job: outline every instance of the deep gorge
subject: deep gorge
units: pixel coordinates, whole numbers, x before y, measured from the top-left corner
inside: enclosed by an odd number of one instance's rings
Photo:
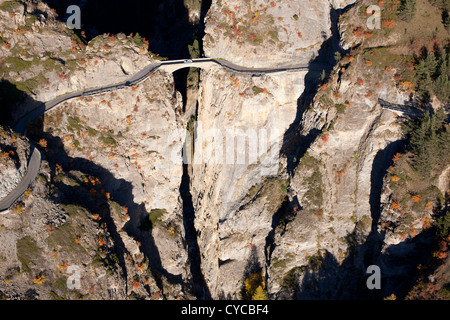
[[[62,21],[67,19],[65,12],[69,5],[75,4],[80,6],[82,15],[82,30],[74,30],[79,36],[83,30],[85,37],[80,37],[88,42],[97,35],[106,33],[113,34],[122,33],[127,34],[138,34],[149,41],[149,51],[170,60],[203,57],[202,39],[204,35],[204,18],[211,4],[211,0],[196,0],[192,1],[180,0],[158,0],[154,1],[136,0],[130,0],[125,7],[122,1],[115,0],[85,1],[65,1],[46,0],[50,7],[55,9]],[[185,234],[185,245],[189,260],[190,272],[192,279],[185,286],[191,293],[199,299],[210,299],[210,294],[203,277],[200,265],[200,253],[197,241],[197,233],[194,226],[195,213],[190,190],[190,171],[187,165],[183,165],[183,175],[179,190],[183,205],[183,223]],[[183,112],[187,112],[195,118],[197,110],[195,103],[197,96],[200,78],[200,70],[196,68],[186,68],[174,72],[174,90],[180,92],[183,99]],[[157,252],[158,248],[142,248],[145,253]],[[153,267],[157,270],[161,270],[161,266],[158,262]],[[190,19],[192,14],[197,19]],[[191,106],[187,105],[188,101],[192,102]],[[195,110],[191,110],[194,106]]]

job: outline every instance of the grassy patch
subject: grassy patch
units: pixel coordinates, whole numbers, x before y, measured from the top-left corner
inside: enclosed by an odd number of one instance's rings
[[[149,214],[148,218],[152,225],[156,225],[155,224],[163,215],[167,213],[167,210],[165,209],[152,209]]]
[[[335,104],[335,108],[336,108],[338,114],[342,114],[345,113],[346,107],[347,109],[346,105],[342,104]]]
[[[321,172],[317,170],[313,172],[310,177],[306,179],[308,186],[308,190],[305,194],[305,196],[311,204],[312,204],[317,207],[321,207],[323,203],[323,187],[322,176]]]
[[[372,221],[372,220],[369,215],[363,215],[359,221],[357,222],[357,226],[359,229],[368,231],[371,229]]]
[[[41,259],[41,248],[39,248],[34,240],[30,236],[26,236],[23,238],[18,240],[16,244],[17,252],[17,257],[20,262],[22,266],[22,270],[26,272],[31,272],[31,265],[37,262],[37,260]]]
[[[297,170],[308,171],[313,171],[305,180],[309,190],[305,193],[304,198],[312,205],[316,207],[321,207],[323,203],[323,189],[322,174],[319,168],[320,162],[313,157],[307,153],[300,159],[300,163]]]
[[[81,215],[86,216],[86,214],[87,210],[83,207],[81,205],[73,204],[64,204],[66,205],[61,205],[64,210],[69,216],[70,217],[76,217]]]
[[[98,136],[99,133],[100,132],[95,129],[90,127],[87,128],[88,136],[90,137],[94,137]]]
[[[79,226],[75,226],[72,221],[68,221],[54,231],[52,233],[46,240],[49,246],[54,249],[61,248],[67,252],[71,252],[77,254],[81,254],[86,253],[85,249],[81,245],[76,243],[76,239],[77,235],[83,232],[82,228]]]
[[[152,209],[148,215],[141,223],[140,228],[143,230],[149,230],[153,228],[164,214],[168,214],[166,209],[162,209],[156,208],[157,209]]]
[[[116,146],[117,144],[116,140],[111,136],[101,136],[100,138],[99,136],[99,141],[105,146]]]
[[[12,12],[19,8],[22,5],[17,1],[4,1],[0,6],[0,10],[10,12]]]
[[[27,70],[33,65],[34,61],[32,60],[33,61],[24,60],[18,57],[14,56],[9,56],[11,57],[6,58],[5,62],[9,65],[8,70],[16,72],[21,72],[25,70]]]
[[[68,117],[67,120],[68,124],[67,126],[67,130],[71,132],[80,132],[83,127],[82,126],[80,122],[82,121],[77,117]]]
[[[252,89],[254,95],[257,95],[264,92],[264,89],[256,86],[253,86]]]

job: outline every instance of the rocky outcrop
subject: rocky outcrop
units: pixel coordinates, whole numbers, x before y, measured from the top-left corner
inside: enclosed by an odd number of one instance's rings
[[[219,1],[213,1],[209,13],[206,18],[206,35],[204,39],[204,47],[205,55],[209,57],[222,58],[240,65],[251,67],[273,67],[283,65],[306,64],[316,55],[323,42],[331,36],[331,22],[330,11],[335,9],[342,8],[356,1],[334,1],[330,4],[329,0],[317,1],[274,1],[270,2],[258,1]]]
[[[9,130],[0,127],[0,199],[2,199],[17,186],[24,176],[27,170],[27,166],[30,152],[30,148],[28,142]]]
[[[2,78],[13,83],[19,83],[18,88],[36,101],[48,101],[63,94],[125,81],[129,75],[138,71],[151,62],[148,46],[140,36],[111,35],[101,35],[93,40],[86,46],[81,39],[57,20],[55,15],[46,4],[39,2],[35,4],[29,4],[16,1],[4,1],[5,10],[0,10],[0,26],[3,31],[1,35],[0,57],[4,59],[4,67],[1,74]],[[15,118],[19,117],[25,111],[35,107],[36,103],[27,102],[15,109]]]

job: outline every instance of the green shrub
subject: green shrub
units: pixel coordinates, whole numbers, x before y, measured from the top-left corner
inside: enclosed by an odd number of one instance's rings
[[[264,92],[264,89],[261,88],[256,86],[253,86],[252,90],[254,95],[256,95]]]
[[[113,137],[109,136],[101,136],[99,139],[100,142],[105,146],[115,146],[117,143],[115,139]]]
[[[140,33],[136,33],[133,38],[133,42],[139,47],[142,47],[144,45],[144,41],[142,37],[138,34]]]
[[[281,283],[281,287],[285,290],[293,290],[296,288],[297,284],[297,274],[300,273],[300,274],[304,272],[304,268],[298,267],[294,267],[288,271],[282,279]]]
[[[338,114],[343,114],[345,111],[347,107],[345,106],[347,105],[341,104],[336,104],[335,107],[337,111]]]
[[[67,122],[68,120],[67,130],[71,132],[78,132],[82,129],[82,125],[80,124],[81,120],[77,117],[68,117]]]

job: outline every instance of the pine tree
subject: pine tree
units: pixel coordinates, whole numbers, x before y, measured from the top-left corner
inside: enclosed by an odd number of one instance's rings
[[[267,295],[263,287],[262,286],[258,286],[255,291],[254,295],[252,296],[252,300],[267,300]]]
[[[447,74],[442,74],[437,77],[437,78],[434,84],[434,92],[437,97],[441,102],[446,104],[450,102],[450,87],[449,78]]]
[[[426,72],[432,77],[435,75],[438,62],[436,59],[435,53],[432,51],[430,51],[424,61],[425,67]]]
[[[412,20],[415,14],[416,10],[416,0],[402,0],[401,2],[399,15],[401,19],[408,22]]]
[[[412,163],[412,167],[426,178],[430,173],[435,170],[439,171],[450,162],[450,132],[445,124],[446,115],[442,108],[432,115],[430,115],[428,111],[423,117],[418,119],[409,121],[405,127],[405,132],[410,136],[410,150],[413,154]]]

